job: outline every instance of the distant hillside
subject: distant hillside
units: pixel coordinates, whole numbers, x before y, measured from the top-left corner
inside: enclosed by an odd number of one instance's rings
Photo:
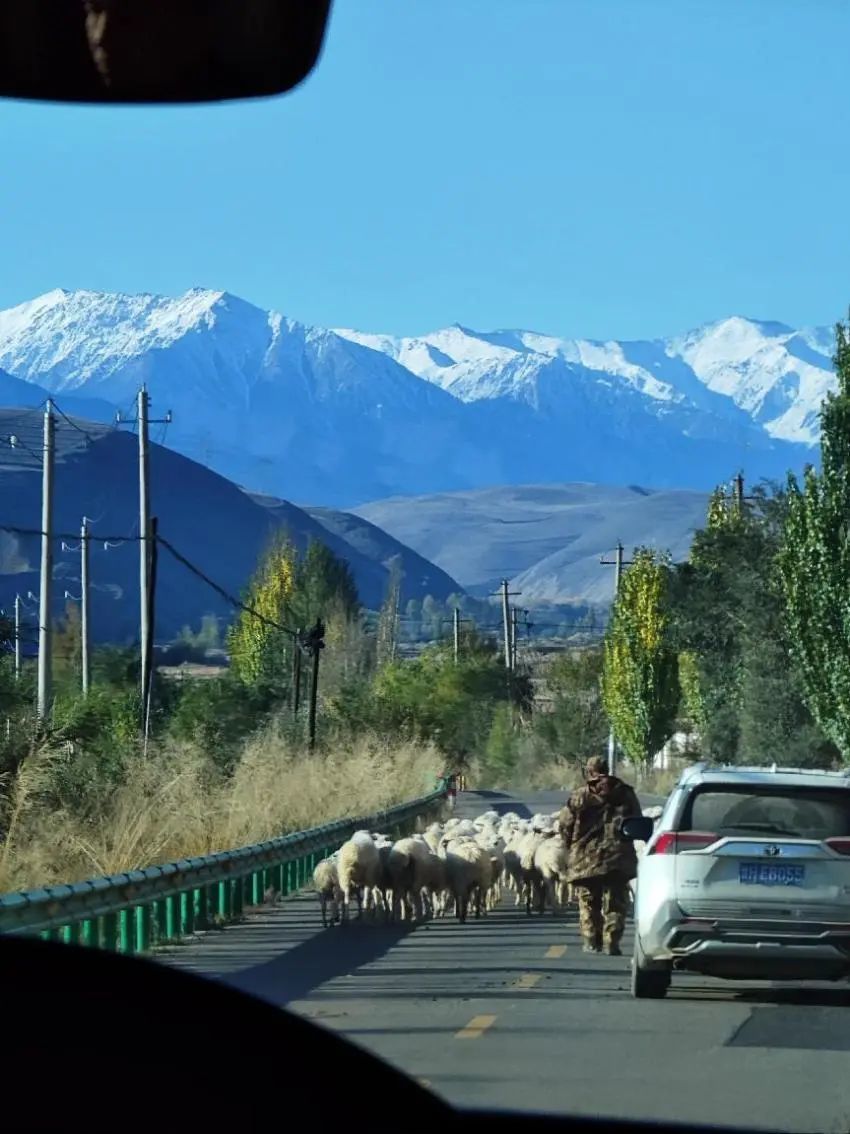
[[[637,486],[619,487],[581,483],[555,485],[527,485],[413,497],[394,497],[364,505],[352,511],[372,522],[447,571],[472,594],[482,595],[495,589],[503,577],[511,578],[515,590],[522,591],[521,605],[610,602],[613,585],[612,569],[599,566],[600,556],[610,557],[619,539],[629,554],[636,545],[646,544],[670,550],[675,560],[687,554],[694,531],[704,523],[708,499],[707,493],[682,490],[655,491]]]
[[[431,562],[365,519],[352,513],[325,508],[306,508],[307,513],[319,522],[327,532],[340,538],[369,560],[389,570],[392,560],[398,557],[402,571],[404,600],[429,596],[443,600],[454,594],[460,593],[463,589],[451,576]]]
[[[79,596],[79,555],[73,548],[83,514],[91,520],[92,633],[95,640],[131,641],[138,635],[138,473],[136,436],[82,419],[56,419],[55,531],[72,537],[66,550],[56,541],[52,602],[58,614],[65,606],[64,590]],[[230,481],[182,455],[155,444],[151,446],[151,499],[161,535],[205,574],[231,594],[240,595],[273,531],[284,525],[297,546],[303,550],[310,539],[320,540],[351,564],[363,604],[377,608],[386,592],[387,569],[302,510],[281,500],[264,507]],[[36,530],[40,528],[42,415],[31,409],[0,409],[0,438],[17,435],[19,446],[0,445],[0,525]],[[206,583],[162,550],[159,557],[157,588],[157,641],[169,639],[185,624],[197,624],[205,612],[231,619],[233,608]],[[39,592],[40,541],[38,535],[21,535],[0,530],[0,606],[11,608],[16,593]],[[127,536],[126,541],[104,547],[105,536]],[[419,585],[411,579],[405,598],[420,595]]]

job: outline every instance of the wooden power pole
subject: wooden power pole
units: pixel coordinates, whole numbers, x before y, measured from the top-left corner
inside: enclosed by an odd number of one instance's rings
[[[299,627],[296,632],[293,645],[293,655],[292,678],[293,685],[292,692],[292,706],[293,716],[297,716],[300,706],[301,678],[302,636],[302,629]]]
[[[460,644],[461,624],[472,621],[471,619],[463,618],[461,616],[459,607],[455,606],[453,612],[452,624],[453,628],[453,658],[455,666],[459,664],[460,654]]]
[[[47,399],[43,427],[43,457],[40,585],[39,602],[39,633],[37,675],[37,716],[40,726],[45,724],[50,707],[52,668],[52,618],[51,603],[53,552],[53,496],[55,453],[55,423],[52,400]]]
[[[509,580],[503,578],[500,591],[496,593],[502,596],[502,607],[504,642],[504,656],[506,672],[510,675],[513,670],[513,656],[511,616],[509,599],[513,596],[519,596],[523,592],[509,592]]]
[[[90,684],[90,615],[89,600],[90,596],[89,573],[89,520],[84,516],[81,523],[80,540],[81,570],[81,680],[83,697],[88,695]]]

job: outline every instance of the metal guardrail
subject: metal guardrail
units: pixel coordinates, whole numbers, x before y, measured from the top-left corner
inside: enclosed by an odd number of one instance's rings
[[[115,875],[92,878],[82,882],[0,895],[0,934],[38,934],[44,938],[85,945],[128,954],[145,952],[156,945],[177,941],[199,931],[239,919],[245,908],[262,905],[269,891],[287,895],[305,887],[316,864],[361,829],[400,834],[417,816],[432,814],[446,797],[446,782],[440,780],[438,791],[368,817],[342,820],[231,851],[190,858]]]

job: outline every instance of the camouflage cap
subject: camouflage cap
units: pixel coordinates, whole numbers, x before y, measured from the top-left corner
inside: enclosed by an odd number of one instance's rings
[[[605,757],[599,756],[593,756],[588,761],[585,770],[585,775],[588,780],[599,776],[607,775],[609,771],[608,763]]]

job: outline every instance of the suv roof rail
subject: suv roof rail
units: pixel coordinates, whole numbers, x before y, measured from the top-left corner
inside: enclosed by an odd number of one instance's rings
[[[708,762],[703,760],[689,765],[682,771],[678,781],[681,784],[689,782],[693,777],[698,775],[704,771],[710,766]]]
[[[682,772],[679,779],[679,783],[686,783],[706,772],[725,772],[812,775],[843,779],[850,779],[850,765],[837,769],[805,768],[779,765],[775,762],[764,765],[721,763],[713,763],[709,761],[700,761],[686,767]]]

